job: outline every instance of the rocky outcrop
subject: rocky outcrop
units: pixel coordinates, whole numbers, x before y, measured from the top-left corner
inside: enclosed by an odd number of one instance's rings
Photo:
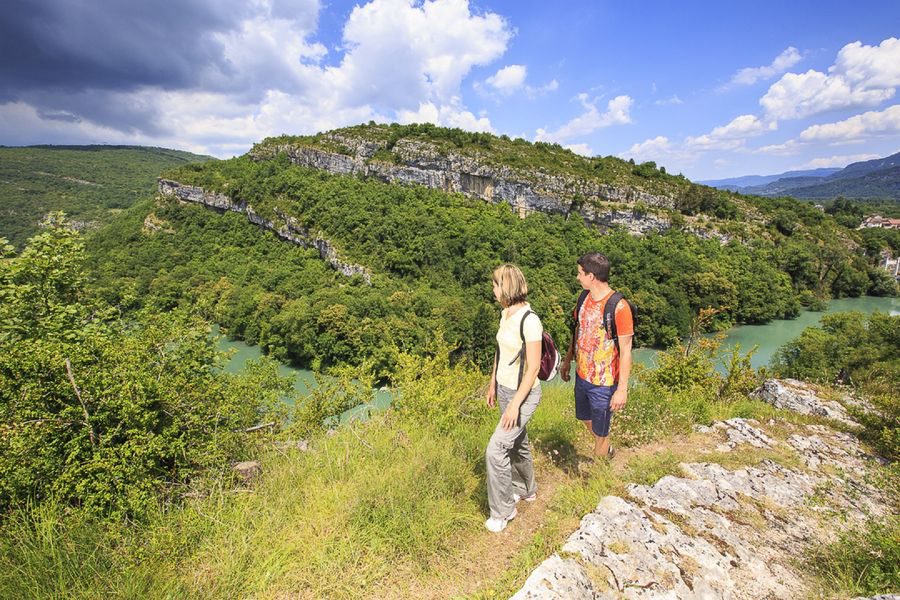
[[[327,239],[313,234],[295,218],[276,210],[277,223],[260,215],[246,202],[236,202],[226,195],[206,191],[202,188],[164,179],[158,179],[158,190],[161,195],[175,197],[183,201],[197,203],[216,210],[237,212],[245,214],[250,222],[274,232],[280,238],[303,247],[316,249],[323,260],[337,271],[348,277],[361,276],[367,284],[371,284],[371,276],[367,268],[343,260],[336,249]]]
[[[425,141],[400,139],[391,151],[392,161],[378,160],[376,156],[379,150],[387,150],[385,143],[372,142],[333,134],[325,140],[347,150],[346,154],[301,144],[268,145],[255,148],[250,155],[257,160],[266,160],[284,152],[294,164],[344,175],[357,175],[376,178],[391,183],[419,185],[452,193],[460,193],[494,203],[506,202],[522,216],[535,211],[568,216],[575,211],[590,223],[604,227],[622,226],[638,236],[649,231],[661,231],[671,227],[668,218],[636,211],[609,209],[603,203],[642,204],[647,207],[674,208],[675,198],[653,194],[632,188],[620,188],[581,178],[560,176],[537,171],[529,172],[527,176],[510,167],[490,165],[475,156],[444,151]]]
[[[626,497],[605,496],[556,553],[535,569],[513,599],[684,598],[795,598],[808,596],[807,581],[795,560],[810,544],[833,541],[836,533],[827,520],[830,514],[840,514],[843,525],[855,525],[890,514],[890,499],[868,482],[876,458],[866,454],[854,437],[820,425],[790,426],[795,432],[780,442],[753,420],[733,419],[697,430],[714,438],[718,452],[760,451],[783,456],[788,466],[767,458],[755,466],[732,470],[711,462],[681,463],[681,476],[667,475],[651,486],[629,484]]]
[[[822,399],[807,385],[803,382],[791,379],[768,379],[751,395],[779,408],[793,411],[801,414],[816,415],[832,419],[849,426],[860,427],[858,423],[851,419],[845,407],[836,401]]]

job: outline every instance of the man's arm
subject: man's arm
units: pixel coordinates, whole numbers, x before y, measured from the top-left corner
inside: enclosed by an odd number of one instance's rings
[[[614,412],[624,407],[627,400],[628,384],[633,361],[632,352],[632,345],[633,335],[623,336],[618,338],[619,346],[619,376],[616,391],[612,397],[610,407]]]

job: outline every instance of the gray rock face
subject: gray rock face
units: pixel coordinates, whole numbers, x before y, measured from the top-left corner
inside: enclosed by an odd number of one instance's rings
[[[858,523],[889,513],[889,499],[866,483],[867,469],[874,461],[852,436],[819,426],[795,426],[796,433],[785,442],[776,441],[753,420],[731,419],[697,431],[729,440],[716,450],[737,453],[753,448],[798,454],[789,464],[805,463],[807,468],[789,468],[767,459],[755,466],[731,470],[714,463],[682,463],[680,476],[667,475],[651,486],[628,485],[626,498],[605,496],[558,552],[535,569],[513,599],[610,598],[795,598],[808,596],[805,580],[794,561],[812,543],[832,541],[836,531],[821,520],[831,513]]]
[[[770,379],[765,381],[761,387],[754,391],[751,395],[771,404],[777,408],[789,410],[803,414],[817,415],[836,420],[850,426],[861,427],[859,423],[852,420],[848,415],[847,411],[840,403],[819,398],[813,390],[803,382],[791,379]]]
[[[775,442],[762,431],[756,427],[760,424],[754,420],[747,420],[739,418],[735,418],[723,422],[719,422],[710,427],[696,427],[695,430],[702,433],[711,433],[715,431],[723,431],[728,440],[716,449],[722,451],[730,451],[740,444],[746,443],[757,448],[770,448]]]
[[[619,188],[580,178],[569,178],[537,171],[529,173],[527,178],[510,167],[489,165],[475,157],[451,152],[443,152],[433,145],[420,140],[400,139],[392,150],[397,162],[391,163],[372,159],[373,155],[385,145],[333,134],[329,139],[349,149],[352,154],[342,154],[304,145],[291,144],[255,150],[253,159],[266,160],[284,152],[294,164],[339,174],[372,177],[391,183],[419,185],[452,193],[456,192],[494,203],[507,202],[521,217],[533,211],[569,216],[575,209],[587,222],[604,227],[621,226],[636,235],[669,229],[670,223],[666,217],[623,210],[607,210],[600,203],[613,202],[633,205],[639,203],[652,207],[674,208],[675,198],[652,194],[633,188]]]
[[[251,206],[243,202],[236,202],[226,195],[209,192],[202,188],[160,178],[158,182],[159,194],[166,196],[173,196],[183,201],[197,203],[213,209],[236,212],[245,214],[250,222],[273,232],[282,239],[303,247],[316,249],[322,259],[334,269],[346,276],[361,276],[367,284],[371,284],[371,276],[367,268],[343,260],[334,246],[325,238],[314,235],[296,219],[277,211],[280,223],[268,220],[256,213]]]

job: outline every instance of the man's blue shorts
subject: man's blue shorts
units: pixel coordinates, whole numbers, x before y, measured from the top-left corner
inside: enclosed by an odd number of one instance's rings
[[[612,413],[610,406],[612,396],[618,386],[602,386],[591,384],[576,375],[575,388],[575,406],[576,418],[583,421],[591,420],[593,433],[601,438],[609,435]]]

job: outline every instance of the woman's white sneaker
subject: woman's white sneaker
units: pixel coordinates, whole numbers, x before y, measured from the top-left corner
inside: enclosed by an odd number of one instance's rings
[[[517,509],[514,507],[510,515],[505,518],[490,518],[485,521],[485,527],[490,531],[496,533],[501,532],[506,526],[508,522],[517,516]]]
[[[536,492],[534,492],[527,496],[523,497],[516,493],[512,495],[514,502],[517,503],[522,500],[524,500],[527,502],[534,502],[536,499]]]

